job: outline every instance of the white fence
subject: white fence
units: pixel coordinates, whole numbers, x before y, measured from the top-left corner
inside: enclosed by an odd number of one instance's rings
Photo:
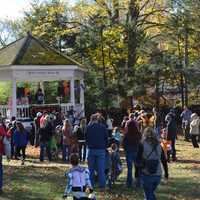
[[[6,117],[7,118],[9,114],[8,111],[8,106],[4,105],[0,105],[0,112],[2,116],[2,117]]]
[[[17,105],[17,119],[30,119],[31,117],[30,109],[31,105]],[[0,113],[1,113],[3,117],[7,118],[11,118],[11,113],[9,107],[6,105],[0,105]],[[68,104],[60,104],[61,110],[61,112],[65,115],[66,115],[72,105],[71,103],[66,103]],[[51,106],[51,104],[46,104],[43,106]],[[75,109],[76,111],[76,108]]]
[[[29,119],[30,117],[30,106],[28,105],[17,105],[17,119]],[[7,118],[11,118],[11,112],[10,108],[6,105],[0,105],[0,113],[1,113],[3,117]]]
[[[30,117],[30,106],[28,105],[17,105],[17,119],[29,119]]]

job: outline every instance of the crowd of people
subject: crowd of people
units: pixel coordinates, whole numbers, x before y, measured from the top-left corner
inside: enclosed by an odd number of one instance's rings
[[[168,162],[176,162],[176,142],[178,129],[177,122],[177,118],[175,109],[171,109],[164,119],[158,109],[154,108],[152,112],[148,113],[143,110],[136,110],[124,117],[120,125],[114,126],[114,122],[109,115],[105,116],[99,112],[92,114],[88,123],[86,118],[76,120],[69,116],[65,118],[59,113],[37,113],[30,133],[25,129],[22,123],[13,117],[8,124],[0,117],[0,188],[2,192],[3,180],[2,155],[6,154],[8,159],[12,159],[21,160],[21,164],[24,165],[26,157],[26,148],[28,143],[40,149],[40,154],[39,158],[42,163],[47,156],[49,161],[56,160],[61,158],[64,163],[71,163],[72,167],[66,174],[68,181],[63,197],[71,195],[76,199],[95,199],[93,191],[94,186],[98,183],[99,191],[104,191],[107,187],[110,189],[117,179],[123,169],[121,159],[123,149],[124,150],[127,167],[127,176],[126,183],[127,187],[143,187],[145,198],[147,200],[156,200],[155,191],[161,180],[162,172],[164,169],[164,176],[167,180],[169,176],[168,169]],[[183,132],[186,140],[191,140],[194,147],[199,148],[198,144],[200,125],[200,118],[196,113],[192,113],[187,107],[181,114]],[[78,163],[85,164],[87,160],[88,169]],[[134,177],[133,174],[133,166],[134,168]]]

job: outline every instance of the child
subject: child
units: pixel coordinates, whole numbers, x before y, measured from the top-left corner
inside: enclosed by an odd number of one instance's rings
[[[120,156],[117,144],[113,143],[111,146],[111,180],[113,184],[117,179],[117,178],[120,174],[122,171],[122,164],[120,158]]]
[[[166,129],[162,129],[161,132],[161,139],[160,140],[161,146],[164,152],[166,159],[168,156],[168,152],[172,151],[171,150],[171,141],[166,139],[167,138],[167,134]],[[169,159],[168,160],[169,162]]]
[[[114,143],[116,143],[118,147],[119,148],[121,140],[121,135],[120,131],[118,127],[115,127],[113,131],[112,136],[114,140]]]
[[[89,170],[83,167],[79,166],[79,158],[78,154],[72,154],[70,157],[70,162],[72,166],[72,167],[66,174],[66,176],[68,180],[66,188],[64,193],[63,198],[67,198],[69,196],[67,195],[72,195],[74,200],[95,200],[94,194],[93,196],[92,193],[92,188],[91,183],[89,177]]]

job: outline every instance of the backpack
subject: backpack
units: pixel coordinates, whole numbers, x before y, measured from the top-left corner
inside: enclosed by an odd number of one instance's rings
[[[155,174],[157,171],[158,166],[159,162],[159,160],[157,159],[149,159],[151,160],[146,160],[146,168],[149,174]]]
[[[144,160],[144,167],[150,175],[154,174],[156,173],[158,168],[160,158],[159,160],[159,158],[157,159],[149,159],[153,152],[155,151],[157,155],[156,147],[157,149],[157,145],[155,146],[154,146],[152,150]]]

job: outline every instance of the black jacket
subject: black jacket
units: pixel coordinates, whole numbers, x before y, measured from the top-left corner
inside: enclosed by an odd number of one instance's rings
[[[79,127],[75,134],[79,142],[81,140],[86,140],[86,127],[82,129],[82,128]]]
[[[51,139],[53,132],[53,127],[51,123],[47,123],[45,127],[44,128],[40,128],[39,132],[40,138],[40,142],[47,142]]]

